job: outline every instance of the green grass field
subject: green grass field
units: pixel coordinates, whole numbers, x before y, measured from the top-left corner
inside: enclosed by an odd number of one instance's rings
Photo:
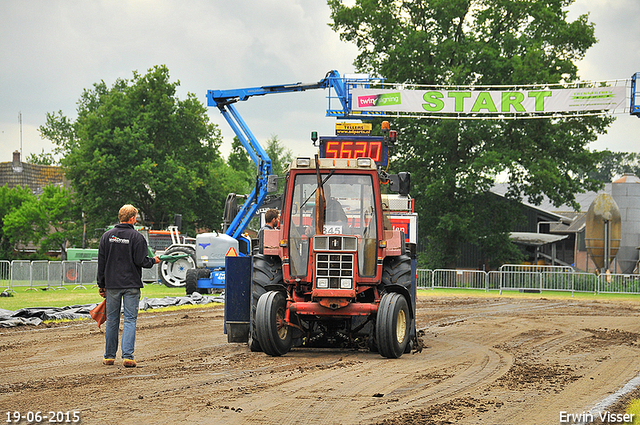
[[[40,288],[36,291],[31,291],[24,287],[17,287],[11,297],[0,297],[0,308],[13,311],[28,307],[59,307],[97,303],[102,300],[98,293],[97,287],[87,285],[87,289],[74,289],[70,287],[63,290],[44,290]],[[429,289],[417,291],[419,296],[452,296],[475,297],[513,297],[535,299],[545,298],[550,299],[585,300],[616,301],[640,301],[640,295],[610,294],[576,293],[572,296],[571,292],[547,291],[540,293],[521,293],[517,291],[503,291],[501,296],[497,290],[488,291],[469,289]],[[142,297],[154,298],[185,296],[185,288],[169,288],[163,285],[153,284],[147,285],[142,289]]]
[[[516,290],[503,290],[501,295],[498,290],[468,289],[447,289],[437,288],[435,289],[422,289],[418,290],[418,295],[427,296],[457,296],[480,297],[513,297],[529,299],[556,299],[579,300],[619,301],[636,301],[640,302],[640,294],[615,294],[609,293],[595,294],[592,292],[576,292],[572,293],[568,291],[544,291],[541,293],[521,293]]]
[[[15,287],[11,297],[0,297],[0,309],[4,309],[14,311],[21,308],[32,307],[59,307],[97,303],[103,301],[98,292],[98,288],[90,285],[86,285],[86,289],[74,289],[71,287],[61,290],[44,290],[39,288],[37,291],[29,291],[27,287]],[[179,296],[185,296],[185,288],[169,288],[163,285],[155,284],[150,285],[145,285],[141,292],[141,297],[154,298],[162,298],[166,296],[172,297]]]

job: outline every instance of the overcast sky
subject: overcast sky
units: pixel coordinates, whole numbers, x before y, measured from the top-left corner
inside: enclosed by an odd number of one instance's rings
[[[131,79],[133,69],[143,74],[154,65],[167,64],[172,81],[179,80],[178,98],[184,99],[187,92],[195,93],[206,105],[206,90],[319,81],[331,69],[351,74],[357,50],[353,45],[344,43],[328,26],[331,11],[323,0],[0,0],[0,162],[11,161],[11,152],[21,148],[18,114],[22,114],[22,157],[54,149],[52,143],[41,139],[37,128],[45,122],[46,113],[60,110],[74,120],[76,116],[76,103],[83,90],[102,80],[110,87],[117,78]],[[596,26],[597,45],[588,51],[585,60],[579,63],[580,77],[588,80],[627,79],[640,70],[640,0],[578,0],[570,8],[570,19],[587,12]],[[312,130],[332,135],[335,119],[324,117],[327,104],[325,89],[301,93],[277,94],[253,98],[236,106],[260,142],[276,134],[295,155],[312,155],[315,151],[309,136]],[[591,149],[639,152],[640,119],[621,113],[608,133],[592,144]],[[216,108],[210,108],[211,121],[218,124],[224,136],[223,154],[227,156],[233,134]]]

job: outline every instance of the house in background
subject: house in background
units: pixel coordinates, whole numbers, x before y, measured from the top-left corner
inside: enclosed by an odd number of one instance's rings
[[[526,261],[531,264],[561,265],[572,266],[578,271],[597,272],[597,267],[587,253],[585,240],[586,216],[589,208],[599,193],[611,194],[620,210],[622,235],[618,252],[612,267],[612,272],[629,274],[634,272],[637,268],[640,243],[640,178],[632,174],[627,174],[611,183],[607,183],[601,191],[576,194],[576,201],[580,206],[579,211],[575,211],[569,205],[554,206],[546,197],[538,207],[522,202],[523,210],[528,219],[523,228],[513,230],[511,239],[528,253],[534,253]],[[491,191],[502,197],[508,188],[506,184],[497,184]]]
[[[573,263],[576,235],[572,233],[549,233],[549,226],[553,223],[572,223],[571,218],[553,211],[548,210],[540,206],[535,206],[522,201],[520,205],[522,218],[511,231],[511,240],[520,247],[524,255],[524,264],[544,264],[569,265]],[[487,260],[478,246],[470,243],[462,243],[456,267],[462,269],[468,269],[489,270]],[[498,184],[490,191],[499,201],[510,202],[502,196],[508,189],[507,185]]]
[[[13,151],[13,160],[10,162],[0,162],[0,187],[7,185],[11,188],[28,186],[34,194],[40,195],[44,187],[50,184],[67,187],[67,183],[65,179],[63,169],[57,166],[33,164],[22,162],[20,151]]]
[[[13,151],[13,160],[10,162],[0,162],[0,187],[7,185],[10,189],[17,187],[28,187],[36,196],[40,196],[43,192],[43,188],[50,184],[58,186],[68,187],[68,183],[64,175],[62,167],[56,166],[33,164],[22,162],[20,151]],[[37,247],[31,242],[26,246],[19,245],[19,248],[22,252],[29,253],[35,252]],[[53,252],[49,255],[56,255],[60,253],[59,251]]]

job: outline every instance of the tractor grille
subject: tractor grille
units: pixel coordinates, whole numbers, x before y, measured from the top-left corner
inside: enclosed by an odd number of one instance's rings
[[[353,262],[354,254],[339,254],[319,253],[316,257],[316,278],[329,278],[329,289],[340,289],[341,279],[344,278],[353,279],[354,261]]]

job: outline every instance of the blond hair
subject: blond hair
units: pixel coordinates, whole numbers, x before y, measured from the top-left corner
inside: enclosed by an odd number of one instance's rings
[[[125,204],[127,205],[122,206],[118,214],[119,221],[122,223],[128,222],[130,219],[138,214],[138,209],[134,207],[134,206],[130,204]]]

